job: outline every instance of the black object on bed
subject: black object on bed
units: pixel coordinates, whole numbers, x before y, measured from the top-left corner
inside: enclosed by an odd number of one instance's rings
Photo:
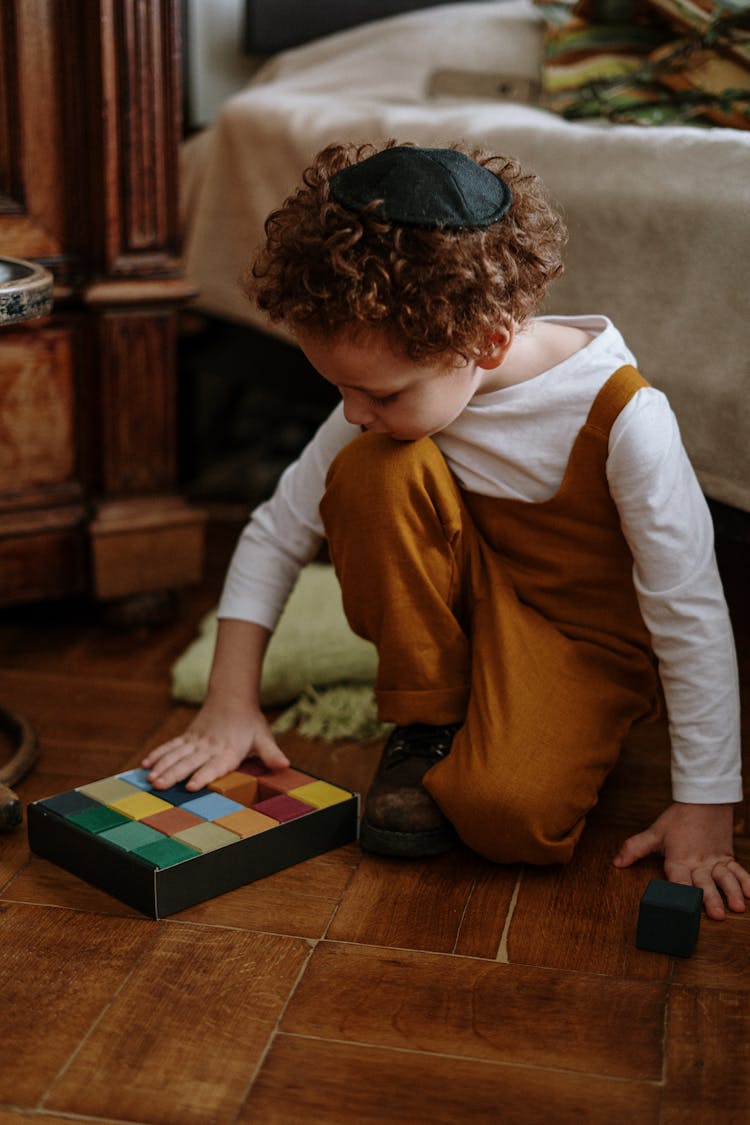
[[[387,18],[401,13],[433,7],[457,0],[245,0],[244,46],[247,54],[268,54],[298,46],[322,36],[345,30],[370,21]]]

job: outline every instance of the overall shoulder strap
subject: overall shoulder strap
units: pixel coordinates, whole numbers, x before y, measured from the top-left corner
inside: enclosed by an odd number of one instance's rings
[[[601,388],[591,406],[585,427],[597,430],[608,435],[615,420],[621,411],[639,389],[650,385],[636,369],[629,365],[624,365],[616,370]]]

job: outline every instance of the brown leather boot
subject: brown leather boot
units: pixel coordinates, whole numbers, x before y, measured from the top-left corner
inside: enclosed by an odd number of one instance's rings
[[[360,833],[360,844],[364,850],[390,856],[416,857],[440,854],[452,848],[458,841],[456,831],[421,784],[424,775],[430,767],[449,753],[454,735],[461,724],[441,725],[416,724],[395,728],[388,739],[374,779],[366,798]]]

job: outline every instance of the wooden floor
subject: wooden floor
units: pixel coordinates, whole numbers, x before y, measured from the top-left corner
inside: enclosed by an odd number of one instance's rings
[[[463,849],[431,861],[391,861],[363,856],[354,844],[155,923],[28,852],[23,829],[0,840],[0,1124],[126,1121],[178,1125],[492,1122],[556,1125],[572,1122],[703,1125],[750,1122],[750,912],[721,923],[702,922],[697,952],[687,961],[638,951],[634,944],[638,901],[649,878],[661,874],[656,858],[623,872],[609,863],[618,841],[657,814],[669,798],[665,731],[645,728],[632,740],[607,787],[572,865],[563,871],[495,867]],[[191,712],[170,702],[168,669],[215,598],[230,545],[219,525],[212,527],[212,565],[204,586],[183,599],[178,625],[157,632],[115,633],[102,628],[84,605],[17,609],[0,614],[0,699],[32,720],[42,742],[41,760],[18,790],[29,801],[137,764],[144,749],[180,730]],[[295,763],[352,789],[366,789],[380,746],[310,744],[292,733],[282,742]],[[738,632],[744,688],[750,687],[750,610],[747,548],[722,549],[722,565]],[[740,837],[737,852],[750,864],[750,839]]]

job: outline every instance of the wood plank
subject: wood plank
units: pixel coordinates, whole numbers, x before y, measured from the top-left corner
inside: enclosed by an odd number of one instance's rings
[[[352,873],[350,848],[344,848],[307,861],[181,912],[173,918],[204,925],[233,927],[261,932],[312,938],[323,937]]]
[[[231,1122],[243,1101],[249,1082],[289,994],[309,954],[309,944],[299,940],[166,922],[161,924],[143,923],[143,928],[158,935],[151,956],[137,967],[70,1065],[45,1099],[44,1109],[161,1125],[204,1125],[208,1121]]]
[[[104,744],[132,751],[142,745],[150,732],[163,718],[170,706],[168,685],[164,682],[129,683],[117,678],[103,678],[91,670],[87,676],[71,677],[63,673],[35,673],[8,667],[0,669],[0,694],[5,706],[24,715],[35,729],[43,749],[45,740],[64,737],[66,741],[95,746]]]
[[[698,1120],[701,1125],[746,1125],[750,1100],[750,1009],[747,992],[734,990],[713,990],[675,986],[671,992],[666,1041],[666,1080],[662,1116],[662,1125],[691,1125]]]
[[[0,619],[0,662],[40,673],[56,673],[63,667],[70,678],[85,677],[94,673],[98,678],[152,682],[158,675],[167,683],[171,663],[194,638],[200,614],[198,607],[191,613],[181,613],[179,620],[169,629],[138,629],[129,633],[106,626],[102,621],[101,611],[93,604],[69,600],[18,608],[5,612]]]
[[[561,1069],[596,1075],[651,1081],[660,1079],[666,987],[659,983],[605,979],[599,976],[508,965],[463,957],[329,943],[319,943],[282,1019],[281,1030],[294,1034],[519,1065]],[[638,1029],[631,1034],[623,1033],[625,1028]]]
[[[238,1118],[237,1125],[308,1125],[312,1122],[328,1125],[383,1125],[408,1125],[428,1121],[437,1125],[453,1125],[464,1120],[492,1125],[571,1125],[575,1123],[636,1122],[640,1125],[657,1125],[660,1090],[654,1084],[600,1078],[565,1072],[451,1058],[430,1054],[313,1040],[282,1034],[277,1036]]]
[[[334,940],[443,952],[452,952],[456,944],[481,861],[467,849],[460,847],[441,856],[413,861],[364,855],[327,935]]]
[[[0,993],[3,997],[3,1032],[0,1041],[0,1101],[22,1107],[34,1107],[143,956],[153,945],[157,936],[156,928],[134,920],[86,916],[69,911],[3,903],[0,907]]]
[[[508,934],[508,958],[512,962],[648,980],[660,980],[668,977],[669,958],[635,949],[635,939],[640,898],[650,878],[661,877],[659,860],[655,856],[630,869],[615,869],[611,861],[623,836],[621,831],[592,825],[587,828],[571,863],[564,867],[528,868],[524,870],[515,910]]]
[[[7,884],[2,891],[2,900],[7,902],[30,903],[40,906],[68,909],[93,914],[144,920],[144,915],[109,895],[46,860],[33,856],[28,861]]]

